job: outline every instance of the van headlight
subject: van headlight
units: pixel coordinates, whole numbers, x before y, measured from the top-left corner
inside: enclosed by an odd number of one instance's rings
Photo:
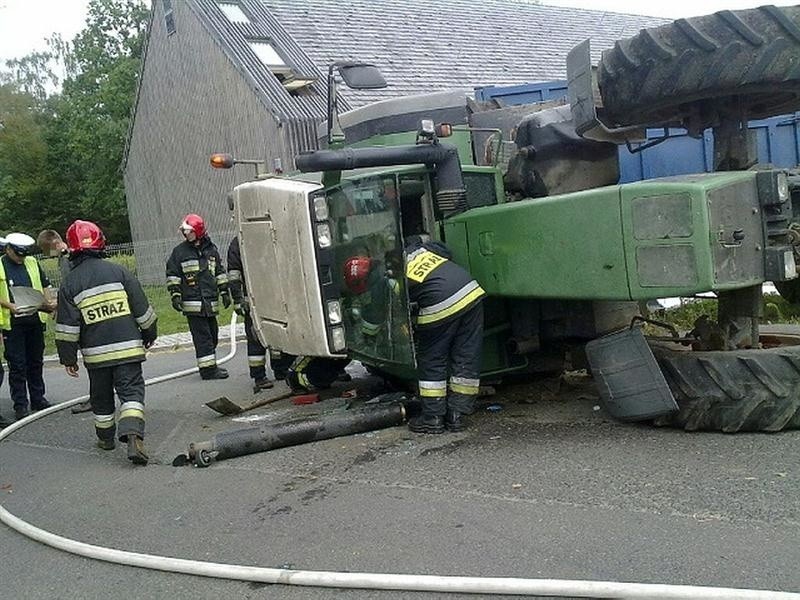
[[[330,247],[332,243],[330,226],[326,223],[318,224],[316,228],[317,237],[317,241],[320,248],[326,248]]]
[[[327,316],[329,324],[334,325],[339,325],[342,321],[342,313],[341,304],[339,300],[332,300],[327,302]]]
[[[344,350],[346,346],[346,343],[344,327],[338,326],[330,329],[331,337],[332,350],[335,352],[339,352]]]

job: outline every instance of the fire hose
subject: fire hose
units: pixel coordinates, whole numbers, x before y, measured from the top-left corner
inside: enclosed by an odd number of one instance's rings
[[[479,577],[320,571],[250,566],[185,559],[126,551],[90,544],[58,535],[39,528],[17,517],[0,504],[0,521],[24,536],[54,548],[76,555],[112,563],[174,573],[260,583],[336,588],[414,591],[566,597],[642,599],[661,600],[800,600],[798,593],[682,585],[628,583],[623,582],[493,577]],[[87,400],[89,396],[81,396],[35,413],[0,431],[0,442],[30,423]],[[194,367],[146,380],[145,385],[153,385],[197,372]],[[223,364],[233,358],[236,352],[235,328],[236,314],[231,319],[231,350],[218,364]]]

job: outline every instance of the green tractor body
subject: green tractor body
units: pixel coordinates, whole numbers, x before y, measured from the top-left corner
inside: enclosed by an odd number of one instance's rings
[[[800,380],[783,396],[771,380],[786,376],[786,364],[800,364],[800,356],[762,349],[758,333],[762,282],[791,282],[797,277],[792,203],[786,172],[771,169],[728,171],[619,184],[615,144],[630,134],[631,127],[610,128],[600,122],[597,111],[585,109],[589,93],[571,87],[587,84],[586,69],[570,80],[573,109],[556,103],[482,111],[457,93],[392,101],[342,114],[334,129],[347,143],[297,156],[298,175],[260,178],[235,188],[233,198],[255,326],[264,344],[291,354],[359,359],[373,371],[412,382],[415,378],[414,321],[406,287],[403,239],[421,233],[444,243],[487,292],[482,376],[496,379],[508,374],[558,372],[566,366],[591,367],[607,409],[624,420],[660,419],[689,428],[737,430],[800,427]],[[715,292],[720,301],[718,322],[704,321],[665,352],[645,342],[641,327],[632,327],[645,300]],[[348,259],[367,256],[374,267],[366,290],[349,289],[344,275]],[[739,131],[714,129],[730,165],[747,159],[735,142]],[[742,396],[726,383],[728,375],[745,388],[761,408],[729,409],[728,402]],[[452,123],[452,136],[440,139],[432,123]],[[736,379],[745,364],[755,381]]]

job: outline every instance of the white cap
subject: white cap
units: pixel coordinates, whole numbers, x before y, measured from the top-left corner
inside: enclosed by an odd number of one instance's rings
[[[5,243],[8,244],[23,247],[32,246],[35,244],[35,240],[30,236],[23,233],[14,232],[8,234],[5,239]]]

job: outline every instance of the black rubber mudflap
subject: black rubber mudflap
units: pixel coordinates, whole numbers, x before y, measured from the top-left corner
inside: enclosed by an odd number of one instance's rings
[[[646,420],[676,412],[679,408],[640,329],[636,328],[613,333],[589,342],[586,346],[586,354],[605,409],[614,418],[624,421],[635,421]]]

